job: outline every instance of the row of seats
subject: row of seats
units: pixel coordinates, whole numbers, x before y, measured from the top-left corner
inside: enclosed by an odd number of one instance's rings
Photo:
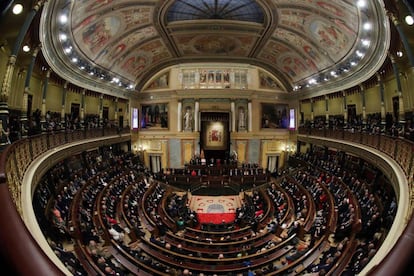
[[[152,174],[130,153],[113,154],[110,150],[106,152],[90,152],[78,160],[81,165],[74,171],[65,163],[59,164],[48,172],[37,188],[34,202],[41,227],[53,248],[73,274],[128,275],[240,275],[246,274],[261,275],[323,273],[337,274],[342,273],[355,274],[361,271],[379,247],[390,225],[388,220],[396,199],[388,193],[374,193],[373,185],[387,186],[387,182],[364,183],[357,175],[351,173],[331,156],[329,161],[320,159],[316,151],[295,157],[298,168],[268,183],[245,192],[244,205],[264,209],[260,216],[252,216],[253,223],[237,224],[219,231],[201,228],[197,221],[180,228],[176,225],[177,216],[193,214],[186,206],[186,192],[154,178]],[[167,211],[172,200],[176,201],[181,196],[180,212],[172,214]],[[70,263],[59,253],[59,249],[73,253]],[[336,164],[333,168],[327,164]]]

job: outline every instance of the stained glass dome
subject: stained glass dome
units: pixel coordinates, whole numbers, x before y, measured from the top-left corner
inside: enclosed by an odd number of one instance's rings
[[[214,19],[229,20],[245,21],[259,23],[263,23],[264,19],[263,11],[256,1],[248,0],[177,0],[170,8],[167,15],[168,22],[187,20]]]

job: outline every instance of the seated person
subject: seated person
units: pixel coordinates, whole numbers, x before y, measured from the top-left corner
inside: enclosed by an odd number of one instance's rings
[[[114,228],[111,226],[110,227],[108,230],[109,233],[114,240],[118,241],[122,241],[124,237],[124,233],[123,232],[119,232]]]
[[[178,227],[178,229],[183,229],[184,227],[185,222],[184,221],[182,217],[179,217],[179,218],[176,223]]]

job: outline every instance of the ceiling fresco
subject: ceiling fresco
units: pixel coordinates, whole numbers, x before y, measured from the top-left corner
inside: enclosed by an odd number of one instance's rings
[[[250,64],[260,67],[269,72],[282,83],[287,92],[320,90],[325,92],[333,88],[350,86],[370,76],[358,72],[363,68],[368,72],[374,72],[381,64],[388,49],[390,32],[387,19],[381,6],[381,1],[366,1],[365,6],[356,6],[355,1],[341,0],[310,0],[304,1],[282,0],[241,1],[223,0],[134,1],[130,0],[79,0],[47,1],[43,12],[45,16],[53,20],[41,20],[42,46],[48,49],[45,59],[58,74],[72,77],[71,81],[105,90],[111,90],[111,83],[114,78],[122,79],[122,86],[132,93],[138,93],[155,72],[172,65],[194,62],[229,62]],[[386,37],[385,41],[379,41],[379,37]]]

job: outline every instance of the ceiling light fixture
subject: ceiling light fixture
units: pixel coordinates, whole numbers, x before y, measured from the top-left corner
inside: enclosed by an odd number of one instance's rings
[[[360,51],[358,50],[357,49],[356,54],[357,56],[361,58],[365,55]]]
[[[66,24],[68,20],[68,19],[67,15],[63,14],[59,17],[60,24],[61,23],[62,24]]]
[[[63,42],[67,40],[67,35],[65,33],[61,33],[59,36],[60,40],[63,41]]]
[[[364,23],[363,28],[363,29],[367,31],[370,30],[371,30],[372,26],[371,23],[368,22]]]
[[[366,1],[364,0],[358,0],[360,1],[356,1],[358,2],[356,3],[359,8],[364,8],[366,5]]]
[[[13,14],[17,15],[22,13],[23,9],[23,5],[21,4],[16,4],[14,5],[12,10]]]
[[[370,40],[364,39],[361,40],[363,46],[368,47],[370,44]]]

